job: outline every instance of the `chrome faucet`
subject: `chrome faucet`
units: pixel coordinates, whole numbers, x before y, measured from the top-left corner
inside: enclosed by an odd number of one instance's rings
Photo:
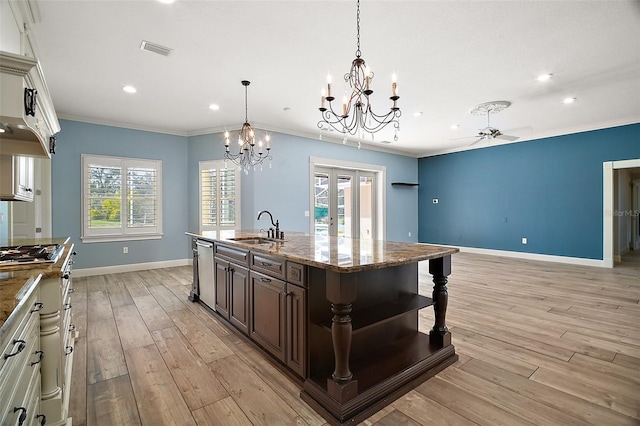
[[[267,210],[263,210],[258,213],[257,220],[260,220],[261,216],[265,213],[269,215],[272,224],[275,228],[274,235],[273,233],[273,238],[278,239],[283,239],[284,237],[284,233],[279,230],[279,222],[277,219],[274,224],[274,222],[272,214],[268,211]]]

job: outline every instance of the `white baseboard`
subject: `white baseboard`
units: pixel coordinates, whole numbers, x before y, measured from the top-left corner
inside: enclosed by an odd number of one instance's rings
[[[585,266],[606,267],[604,261],[599,259],[589,259],[564,256],[548,255],[542,254],[488,249],[469,247],[451,246],[439,244],[434,244],[449,247],[455,247],[460,249],[460,252],[464,252],[497,256],[516,258],[531,260],[543,261],[579,265]]]
[[[82,277],[99,275],[117,273],[130,272],[153,269],[192,265],[194,259],[178,259],[174,260],[140,263],[134,264],[118,265],[103,267],[76,269],[73,270],[73,277]]]

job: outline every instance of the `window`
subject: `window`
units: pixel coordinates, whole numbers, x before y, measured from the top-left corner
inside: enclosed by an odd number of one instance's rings
[[[162,164],[161,160],[149,160],[88,155],[82,155],[83,185],[83,223],[82,242],[98,242],[162,238],[162,205],[161,200]]]
[[[203,161],[199,163],[200,187],[200,231],[215,231],[225,229],[240,229],[240,171],[236,168],[226,168],[223,161]]]

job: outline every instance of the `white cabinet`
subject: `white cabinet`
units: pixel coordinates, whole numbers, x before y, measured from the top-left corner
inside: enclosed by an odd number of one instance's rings
[[[0,358],[0,425],[16,425],[21,424],[28,425],[41,424],[44,415],[41,411],[40,398],[40,372],[41,362],[45,359],[45,354],[40,345],[40,318],[38,313],[44,306],[41,301],[38,279],[29,281],[22,290],[26,293],[20,303],[12,313],[3,326],[4,330],[0,337],[0,349],[2,354]]]
[[[9,201],[33,201],[34,195],[34,158],[25,156],[0,155],[0,200]]]

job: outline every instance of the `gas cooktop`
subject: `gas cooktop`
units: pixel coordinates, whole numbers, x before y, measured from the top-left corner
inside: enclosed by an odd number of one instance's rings
[[[56,262],[64,249],[63,245],[55,244],[45,244],[41,245],[27,245],[0,247],[0,265],[13,264],[53,263]]]

